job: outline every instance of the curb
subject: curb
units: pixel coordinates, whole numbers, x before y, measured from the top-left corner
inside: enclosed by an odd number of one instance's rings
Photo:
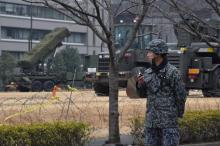
[[[90,146],[133,146],[132,143],[133,143],[133,139],[131,135],[120,135],[121,139],[121,143],[120,145],[118,144],[105,144],[105,143],[108,138],[106,137],[95,139],[92,141],[91,142],[89,145]],[[197,143],[191,144],[182,144],[179,146],[220,146],[220,141],[214,141],[212,142]]]
[[[220,146],[220,141],[216,141],[218,142],[209,142],[205,143],[191,144],[186,144],[180,146]]]

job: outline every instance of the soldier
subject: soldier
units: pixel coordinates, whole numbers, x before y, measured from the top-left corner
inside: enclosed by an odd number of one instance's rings
[[[155,39],[150,42],[147,54],[147,58],[152,62],[152,66],[145,71],[143,75],[138,75],[137,80],[137,91],[143,92],[144,91],[147,97],[147,106],[145,126],[145,146],[178,146],[180,137],[179,136],[178,121],[178,117],[180,118],[183,116],[184,112],[186,97],[186,91],[180,75],[176,67],[170,64],[167,60],[166,54],[168,53],[168,46],[163,40],[159,39]]]

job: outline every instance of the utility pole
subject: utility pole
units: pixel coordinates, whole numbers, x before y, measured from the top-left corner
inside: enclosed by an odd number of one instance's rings
[[[32,17],[32,11],[33,5],[32,7],[32,2],[31,0],[30,9],[30,26],[29,35],[28,48],[28,53],[32,48],[32,33],[33,21],[33,17],[32,19],[33,15]]]

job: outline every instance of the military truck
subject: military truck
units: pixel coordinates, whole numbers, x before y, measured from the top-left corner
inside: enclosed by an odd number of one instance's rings
[[[96,72],[96,69],[98,61],[98,55],[95,54],[95,53],[91,55],[81,55],[81,62],[82,62],[80,70],[82,71],[77,70],[74,82],[74,86],[78,88],[84,88],[91,89],[93,84],[91,79],[92,79]]]
[[[56,50],[56,48],[62,45],[62,40],[66,37],[70,35],[70,33],[67,28],[65,28],[59,27],[61,28],[56,28],[45,36],[35,47],[28,52],[24,54],[24,56],[17,64],[21,71],[17,74],[15,75],[13,83],[16,83],[17,90],[22,91],[40,91],[42,90],[49,91],[53,88],[54,84],[58,81],[64,81],[68,79],[70,80],[72,79],[72,75],[68,74],[57,74],[51,73],[49,68],[50,68],[49,62],[48,61],[45,65],[45,61],[48,57],[53,55]]]
[[[127,80],[142,67],[146,67],[150,66],[150,63],[146,61],[146,52],[145,48],[149,42],[150,41],[152,40],[152,30],[153,26],[151,25],[141,25],[138,31],[137,36],[133,44],[132,45],[125,54],[123,59],[120,63],[118,69],[119,67],[119,87],[125,88],[127,85]],[[94,89],[96,94],[101,95],[108,95],[109,93],[109,63],[110,61],[108,52],[103,52],[98,55],[98,63],[96,71],[96,74],[89,79],[88,80],[92,81],[94,85]],[[117,49],[116,54],[117,54],[124,45],[130,34],[132,28],[134,24],[119,24],[115,25],[115,34],[116,44],[115,44]]]
[[[212,41],[214,40],[209,40],[205,42],[198,37],[190,34],[180,27],[178,26],[184,26],[184,22],[180,22],[177,26],[174,27],[178,42],[177,44],[181,51],[182,52],[179,61],[180,70],[184,81],[186,85],[186,89],[198,89],[202,90],[203,94],[208,97],[213,96],[220,97],[220,44],[217,42]],[[192,21],[192,25],[196,25],[196,28],[201,32],[208,35],[213,36],[220,39],[220,21],[214,20],[208,20],[206,23],[214,27],[208,27],[201,24],[197,24]],[[180,55],[176,53],[172,56]]]

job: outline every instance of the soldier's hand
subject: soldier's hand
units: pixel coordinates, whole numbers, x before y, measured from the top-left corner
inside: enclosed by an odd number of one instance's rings
[[[144,83],[144,76],[141,74],[140,73],[137,77],[137,81],[139,86],[143,85]]]

